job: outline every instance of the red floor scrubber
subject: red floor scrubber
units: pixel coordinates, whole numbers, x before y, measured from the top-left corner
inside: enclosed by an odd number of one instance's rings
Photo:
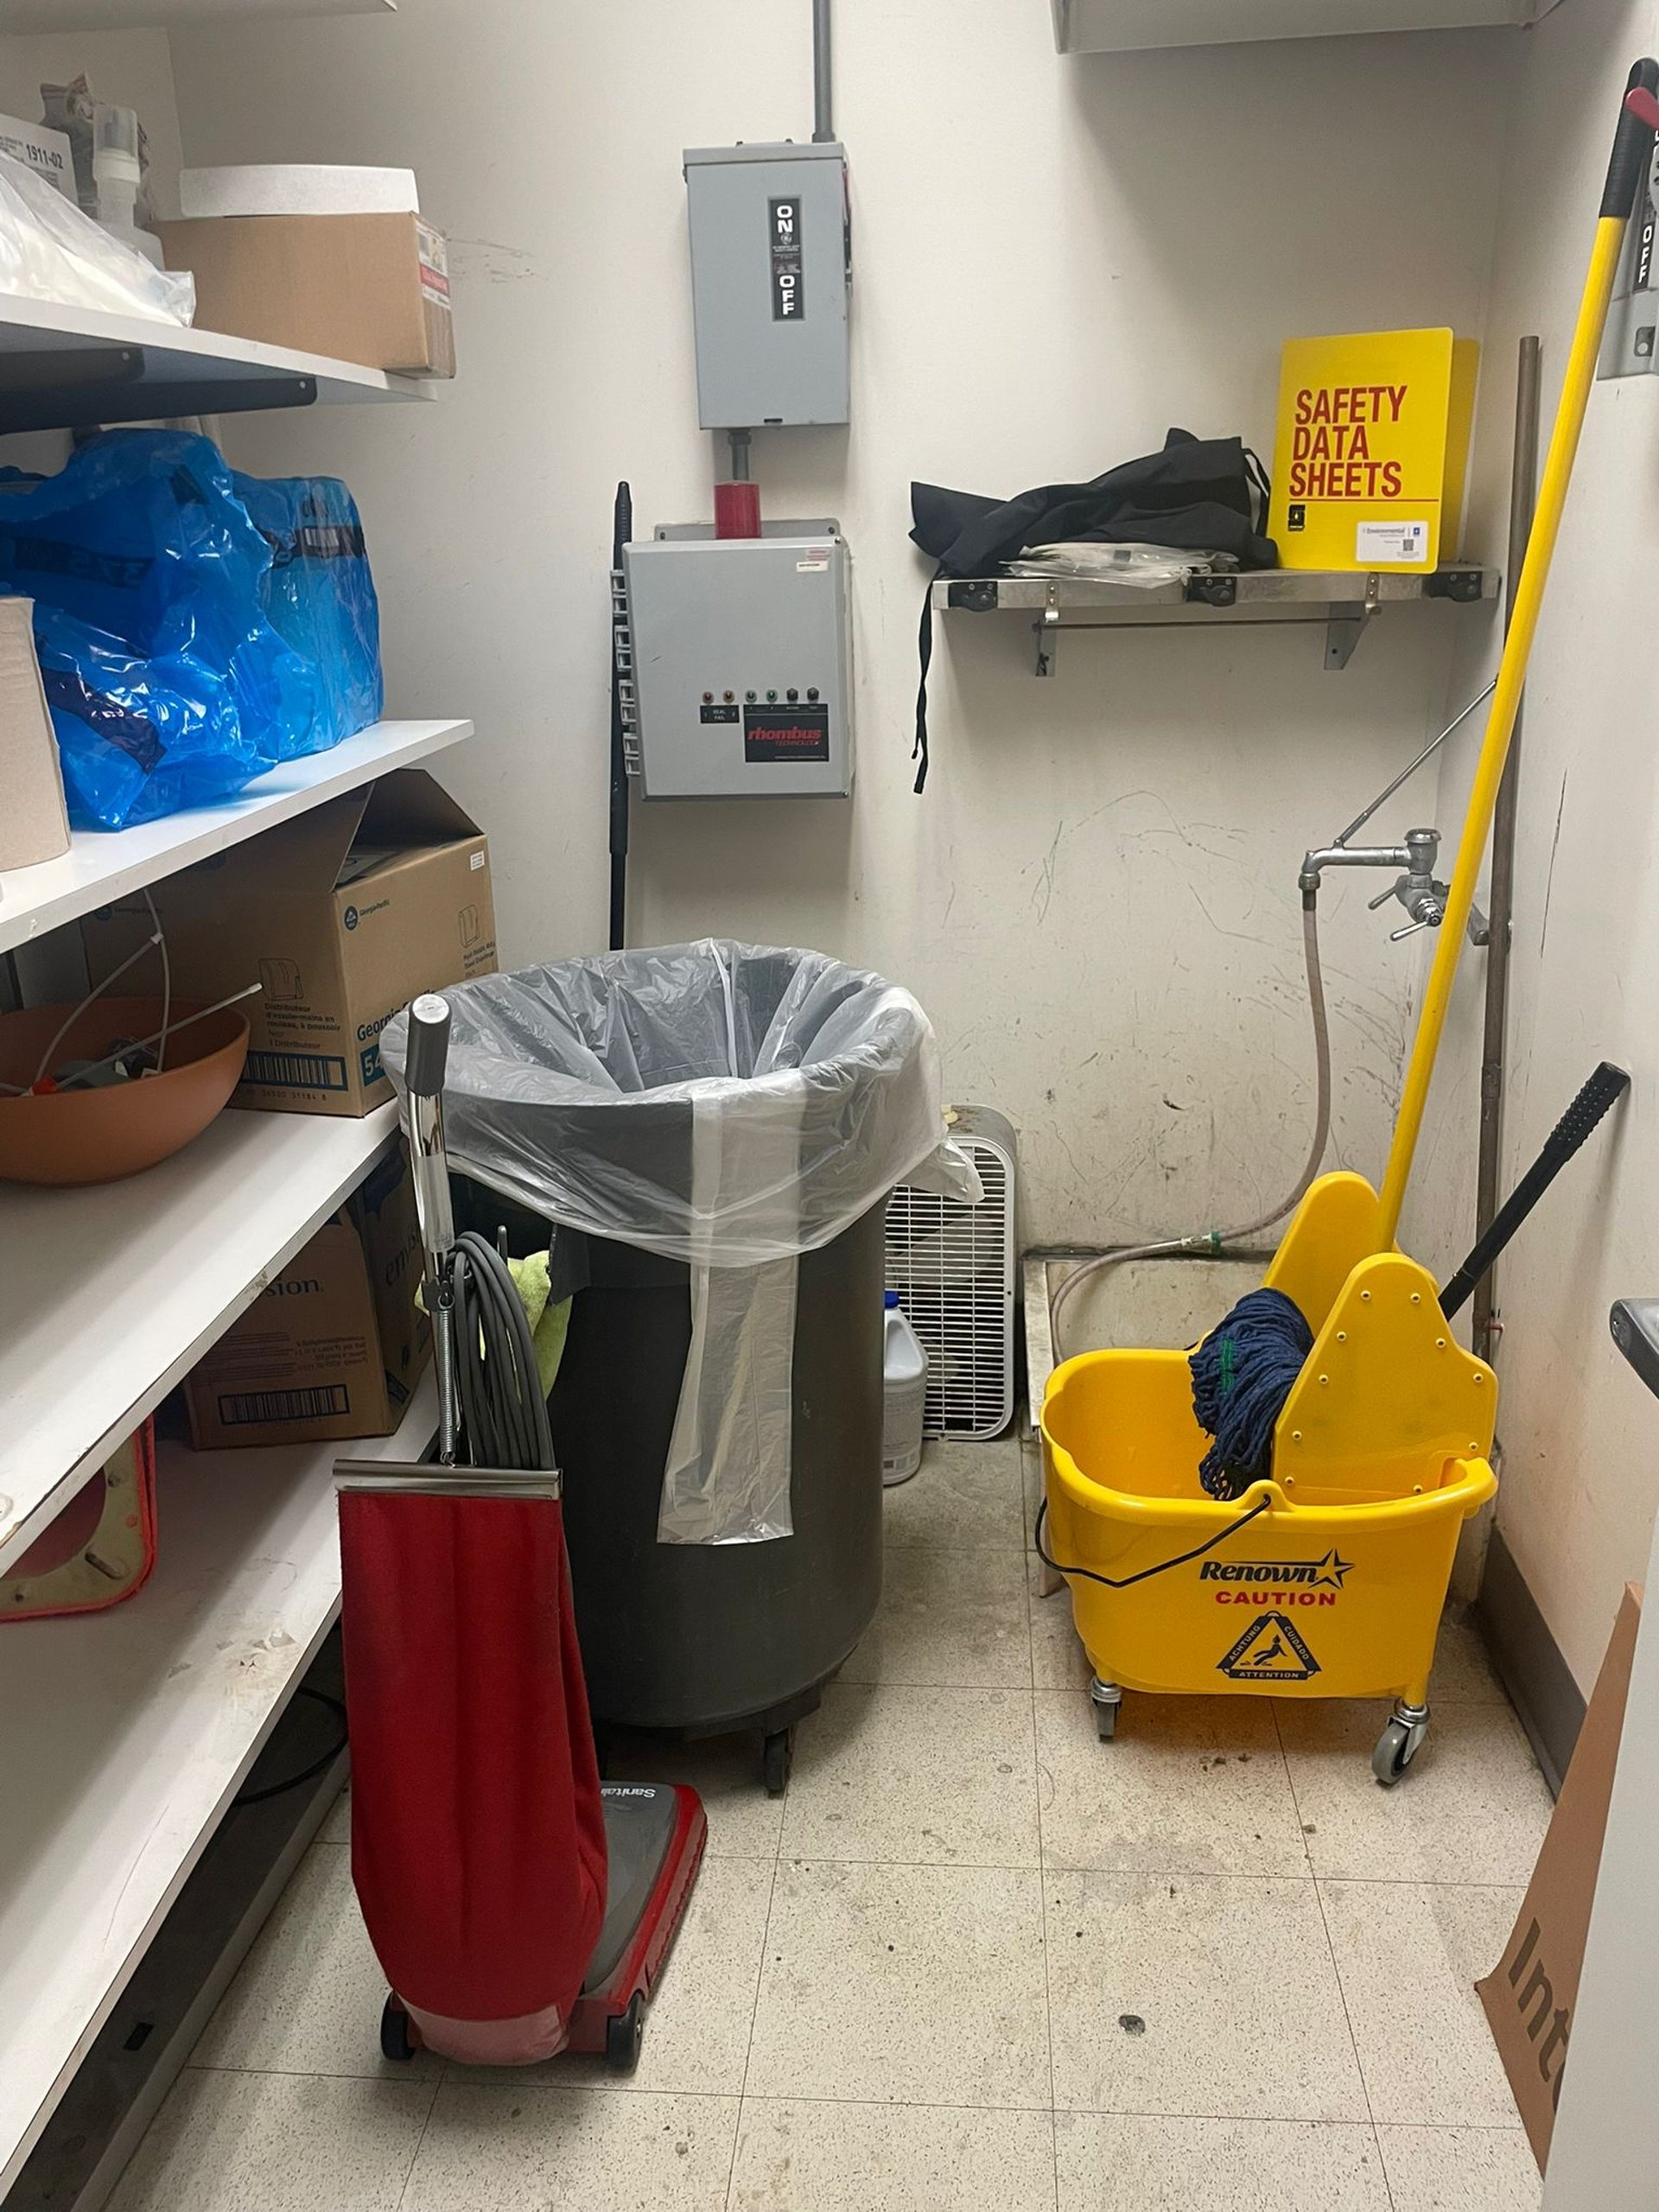
[[[689,1900],[706,1842],[707,1819],[695,1791],[679,1785],[601,1783],[571,1606],[560,1484],[529,1324],[506,1264],[485,1238],[454,1231],[442,1118],[450,1011],[442,998],[423,996],[408,1010],[407,1114],[440,1411],[435,1459],[419,1465],[345,1459],[336,1464],[342,1560],[342,1629],[353,1758],[352,1869],[366,1928],[391,1988],[380,2025],[383,2053],[406,2060],[423,2046],[467,2063],[527,2065],[567,2050],[598,2053],[623,2073],[638,2063],[648,2002]]]

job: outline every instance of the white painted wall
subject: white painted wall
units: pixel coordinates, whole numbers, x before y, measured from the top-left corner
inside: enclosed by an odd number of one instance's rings
[[[1253,1211],[1292,1180],[1305,1147],[1311,1088],[1294,877],[1304,845],[1331,835],[1437,722],[1456,626],[1484,617],[1431,608],[1378,624],[1345,676],[1322,671],[1319,632],[1067,639],[1056,680],[1039,684],[1018,618],[951,618],[935,662],[935,774],[925,798],[910,795],[909,722],[923,564],[906,541],[912,474],[993,493],[1096,470],[1160,442],[1169,423],[1269,440],[1279,342],[1288,333],[1482,317],[1511,37],[1461,34],[1059,60],[1040,0],[842,0],[836,118],[851,154],[857,272],[855,419],[849,432],[773,434],[756,443],[770,512],[839,514],[855,547],[861,766],[853,804],[660,805],[637,811],[633,931],[640,942],[715,931],[815,943],[875,965],[914,987],[938,1024],[954,1094],[997,1102],[1023,1129],[1030,1237],[1097,1239],[1179,1230]],[[507,959],[594,948],[605,929],[606,564],[613,481],[630,475],[643,524],[708,514],[710,449],[695,423],[680,149],[810,127],[806,0],[632,0],[627,7],[523,6],[518,0],[404,0],[396,18],[174,32],[180,112],[189,158],[405,162],[454,245],[461,378],[435,409],[246,423],[231,434],[244,461],[337,468],[363,500],[385,607],[392,699],[404,710],[467,712],[486,734],[452,772],[494,838]],[[1365,886],[1331,895],[1340,1155],[1376,1170],[1395,1096],[1411,963],[1362,910]]]
[[[1659,685],[1659,378],[1597,385],[1533,660],[1525,709],[1510,1024],[1512,1074],[1503,1187],[1522,1170],[1598,1058],[1610,1058],[1631,1070],[1633,1092],[1545,1202],[1501,1273],[1503,1471],[1497,1522],[1586,1694],[1591,1689],[1624,1581],[1641,1578],[1659,1485],[1659,1410],[1612,1350],[1605,1315],[1614,1296],[1650,1291],[1659,1275],[1659,1191],[1653,1171],[1659,1125],[1659,982],[1648,953],[1659,927],[1659,763],[1649,707]],[[1631,60],[1659,46],[1659,7],[1651,0],[1570,0],[1529,36],[1519,79],[1494,263],[1488,358],[1512,392],[1516,341],[1526,331],[1544,340],[1546,434],[1553,411],[1625,73]],[[1465,962],[1459,1023],[1447,1047],[1412,1227],[1417,1247],[1461,1243],[1472,1198],[1481,961]],[[1488,406],[1477,447],[1478,505],[1499,533],[1510,460],[1504,410]],[[1461,810],[1473,743],[1459,746],[1438,802],[1443,823]],[[1460,677],[1472,690],[1483,678],[1472,658]]]

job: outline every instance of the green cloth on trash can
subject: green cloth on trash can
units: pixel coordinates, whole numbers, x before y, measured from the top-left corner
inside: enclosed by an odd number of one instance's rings
[[[524,1259],[508,1259],[506,1263],[531,1326],[539,1382],[544,1394],[550,1391],[558,1372],[567,1337],[572,1301],[570,1298],[550,1304],[549,1254],[543,1250]],[[423,1287],[416,1292],[416,1303],[423,1313],[426,1309]]]

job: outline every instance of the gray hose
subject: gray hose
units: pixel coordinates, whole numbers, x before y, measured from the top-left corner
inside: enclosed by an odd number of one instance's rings
[[[1291,1194],[1268,1212],[1247,1224],[1112,1251],[1082,1263],[1067,1275],[1050,1300],[1050,1332],[1057,1365],[1063,1356],[1058,1332],[1062,1314],[1076,1289],[1103,1271],[1135,1260],[1201,1252],[1215,1254],[1278,1224],[1295,1209],[1317,1176],[1329,1139],[1332,1110],[1331,1051],[1318,933],[1316,899],[1312,893],[1304,897],[1303,932],[1307,989],[1316,1051],[1316,1103],[1314,1132],[1306,1163]]]

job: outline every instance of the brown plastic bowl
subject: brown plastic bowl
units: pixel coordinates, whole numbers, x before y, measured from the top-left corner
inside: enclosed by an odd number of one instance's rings
[[[77,1185],[115,1181],[155,1166],[194,1140],[226,1106],[242,1071],[249,1045],[249,1023],[235,1008],[225,1008],[169,1035],[163,1072],[99,1090],[19,1096],[0,1094],[0,1179],[36,1185]],[[105,998],[88,1006],[54,1051],[54,1061],[97,1058],[118,1038],[146,1039],[162,1025],[160,998]],[[32,1083],[41,1054],[70,1008],[60,1004],[0,1015],[0,1082],[19,1085]],[[172,1020],[194,1012],[200,1001],[174,1000]]]

